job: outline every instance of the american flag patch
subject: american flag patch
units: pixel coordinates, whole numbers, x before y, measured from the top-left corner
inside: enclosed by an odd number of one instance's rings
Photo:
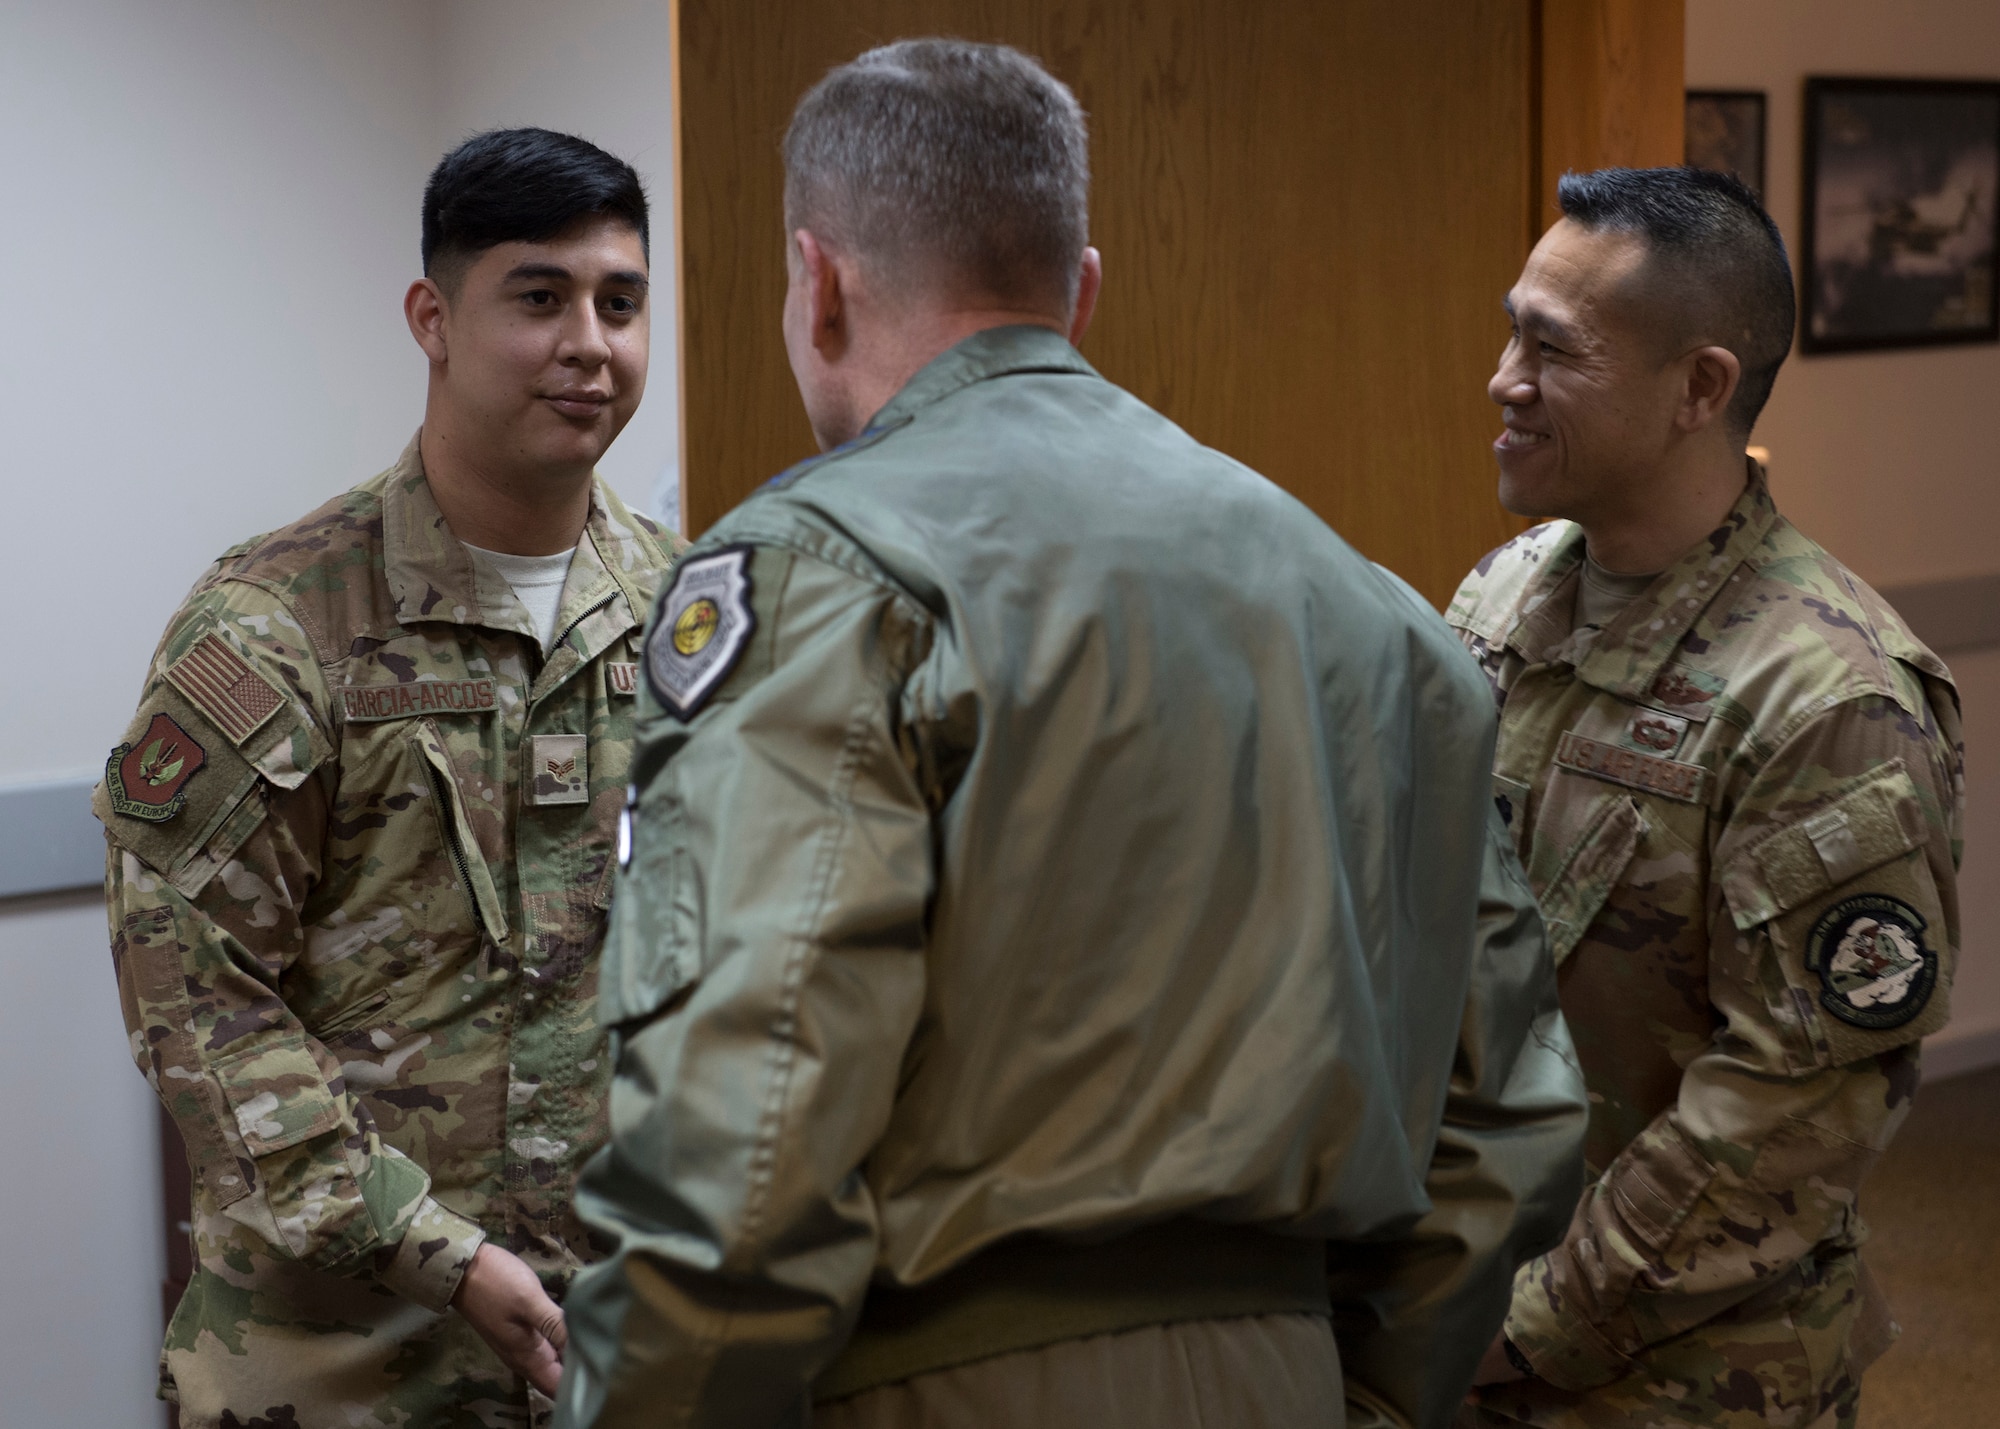
[[[164,671],[165,678],[236,745],[242,745],[284,702],[284,696],[213,632],[203,638]]]

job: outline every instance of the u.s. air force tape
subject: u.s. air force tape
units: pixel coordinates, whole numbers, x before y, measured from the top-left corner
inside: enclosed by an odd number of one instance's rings
[[[647,677],[654,694],[668,711],[683,721],[690,720],[726,678],[756,629],[751,607],[750,546],[734,546],[680,562],[645,647]]]

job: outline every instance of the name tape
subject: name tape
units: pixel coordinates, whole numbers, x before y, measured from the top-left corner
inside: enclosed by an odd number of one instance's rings
[[[1571,731],[1561,736],[1555,756],[1556,765],[1590,776],[1695,804],[1701,801],[1708,771],[1699,765],[1646,754],[1582,737]]]
[[[344,715],[347,722],[371,722],[433,714],[479,714],[492,710],[496,704],[494,680],[484,678],[459,680],[423,679],[405,683],[343,686],[341,692]]]

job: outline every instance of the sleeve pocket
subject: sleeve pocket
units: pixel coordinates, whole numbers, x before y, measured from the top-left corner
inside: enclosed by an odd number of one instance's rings
[[[220,1060],[213,1065],[247,1151],[256,1159],[281,1151],[339,1127],[340,1112],[316,1058],[299,1035],[286,1035]]]
[[[613,896],[600,980],[600,1020],[606,1028],[651,1017],[699,979],[701,957],[703,904],[700,876],[691,853],[679,842],[669,814],[636,821],[632,866],[619,876],[617,893]]]
[[[1925,840],[1924,819],[1915,787],[1899,758],[1864,777],[1829,806],[1770,835],[1746,851],[1723,875],[1723,888],[1736,927],[1742,931],[1771,920],[1920,847]]]

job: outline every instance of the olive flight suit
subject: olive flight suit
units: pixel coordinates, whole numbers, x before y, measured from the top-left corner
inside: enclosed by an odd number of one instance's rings
[[[684,557],[648,628],[628,869],[618,878],[600,1009],[617,1036],[612,1143],[584,1173],[584,1214],[617,1248],[572,1288],[561,1425],[802,1424],[816,1399],[830,1425],[1104,1427],[1107,1395],[1130,1423],[1318,1424],[1447,1424],[1504,1309],[1514,1266],[1557,1236],[1580,1186],[1581,1084],[1557,1013],[1545,934],[1490,800],[1491,698],[1446,626],[1405,586],[1359,557],[1302,505],[1104,381],[1053,331],[1016,326],[977,333],[924,367],[854,442],[785,475],[731,513]],[[1186,1395],[1155,1375],[1164,1364],[1197,1377]]]
[[[1690,1424],[1741,1429],[1852,1423],[1861,1369],[1886,1346],[1890,1322],[1855,1253],[1866,1235],[1857,1200],[1864,1176],[1906,1114],[1918,1080],[1918,1039],[1943,1026],[1959,936],[1955,886],[1962,799],[1959,711],[1949,674],[1880,597],[1776,513],[1756,463],[1730,516],[1599,631],[1572,618],[1585,540],[1572,522],[1543,524],[1492,554],[1466,579],[1447,616],[1487,671],[1502,713],[1494,782],[1551,930],[1566,1011],[1590,1085],[1589,1187],[1560,1246],[1521,1270],[1506,1330],[1535,1377],[1486,1391],[1467,1423],[1589,1426]]]
[[[591,1249],[572,1202],[576,1168],[603,1141],[610,1068],[596,1018],[597,961],[630,746],[641,621],[669,561],[664,535],[597,482],[548,655],[510,587],[452,536],[431,495],[414,441],[397,466],[292,525],[227,552],[200,580],[166,630],[127,740],[110,756],[95,808],[107,831],[110,932],[133,1056],[180,1127],[194,1174],[194,1274],[165,1337],[161,1393],[179,1401],[183,1429],[287,1425],[305,1429],[526,1425],[527,1390],[447,1305],[475,1248],[488,1237],[524,1258],[557,1296]]]

